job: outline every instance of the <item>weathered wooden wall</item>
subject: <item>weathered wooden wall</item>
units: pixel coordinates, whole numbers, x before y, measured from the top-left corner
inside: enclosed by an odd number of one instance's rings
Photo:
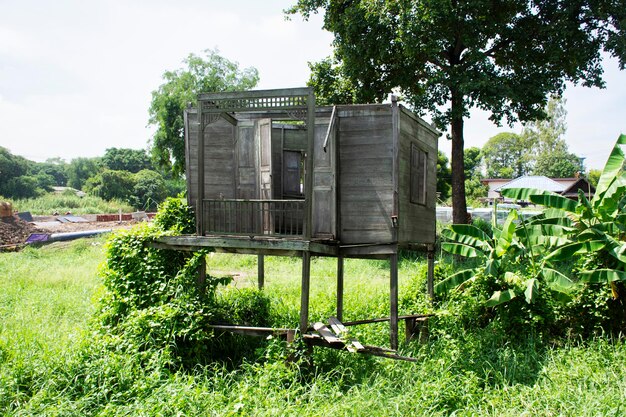
[[[393,206],[393,192],[392,123],[390,105],[368,105],[366,106],[343,106],[339,108],[338,130],[339,152],[339,184],[338,189],[340,212],[340,228],[339,239],[346,244],[375,243],[387,243],[393,241],[393,230],[391,218]]]
[[[400,244],[413,243],[420,243],[431,244],[435,242],[436,226],[436,180],[437,144],[439,133],[419,118],[400,106],[399,112],[399,219],[398,240]],[[426,189],[425,205],[411,202],[410,190],[411,186],[411,144],[427,154]]]
[[[373,244],[398,242],[401,246],[412,243],[435,243],[435,227],[437,139],[439,134],[429,125],[402,107],[378,105],[338,106],[327,153],[322,150],[331,118],[329,108],[319,109],[315,125],[313,189],[306,193],[313,199],[313,235],[319,237],[332,237],[344,244]],[[221,118],[205,127],[205,162],[204,166],[205,198],[244,199],[264,198],[260,192],[260,165],[259,122],[267,123],[268,119],[251,119],[240,116],[236,126]],[[271,130],[271,198],[283,199],[283,150],[306,152],[307,148],[306,131],[300,127],[273,123]],[[189,202],[195,207],[198,178],[197,154],[198,132],[195,109],[186,112],[186,158]],[[411,153],[412,146],[427,155],[425,198],[421,203],[411,202]],[[398,215],[397,228],[393,223],[393,215]]]
[[[219,118],[218,120],[205,126],[204,131],[204,198],[210,199],[219,198],[235,198],[236,185],[235,180],[235,127],[226,120]],[[188,199],[191,206],[195,207],[197,197],[198,181],[198,163],[197,159],[199,126],[196,119],[196,114],[193,110],[186,113],[188,135],[186,135],[187,162],[186,172],[188,188]]]

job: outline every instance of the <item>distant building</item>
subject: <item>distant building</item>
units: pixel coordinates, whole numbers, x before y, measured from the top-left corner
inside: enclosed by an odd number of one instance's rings
[[[494,179],[484,179],[480,181],[488,187],[488,191],[487,200],[491,201],[495,200],[504,201],[504,199],[499,191],[510,188],[530,188],[553,192],[575,200],[578,196],[578,190],[583,190],[587,198],[592,198],[595,192],[595,188],[584,177],[560,178],[550,178],[543,176],[530,176],[526,175],[513,179],[504,179],[500,178]]]

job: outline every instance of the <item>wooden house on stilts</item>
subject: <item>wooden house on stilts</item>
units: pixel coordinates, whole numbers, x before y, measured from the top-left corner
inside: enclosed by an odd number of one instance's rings
[[[432,291],[433,246],[435,242],[435,222],[437,142],[439,133],[392,98],[390,104],[349,105],[316,107],[314,94],[310,88],[199,94],[197,106],[186,110],[185,117],[186,173],[189,203],[196,210],[197,235],[161,238],[157,244],[175,249],[213,248],[218,251],[257,254],[259,287],[264,285],[263,255],[300,256],[302,260],[300,328],[304,334],[309,327],[310,256],[337,257],[337,317],[341,321],[343,313],[343,258],[390,259],[390,333],[392,349],[398,345],[398,250],[402,248],[429,251],[429,291]]]

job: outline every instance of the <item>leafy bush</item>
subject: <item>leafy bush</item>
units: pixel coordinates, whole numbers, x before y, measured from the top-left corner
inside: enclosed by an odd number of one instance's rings
[[[167,197],[167,190],[164,179],[158,172],[150,170],[144,169],[134,175],[134,180],[135,182],[129,200],[134,207],[146,210],[151,210],[156,209],[158,203],[162,202]]]
[[[25,175],[22,176],[14,177],[7,180],[5,184],[2,187],[2,193],[7,196],[15,198],[35,198],[44,192],[39,186],[37,177]]]
[[[220,278],[207,275],[203,282],[198,281],[200,268],[205,268],[206,251],[188,252],[158,249],[151,246],[151,241],[165,234],[177,233],[193,229],[193,218],[188,206],[179,199],[169,199],[162,206],[156,217],[154,225],[139,225],[131,230],[119,232],[111,237],[106,243],[106,261],[102,270],[106,292],[101,302],[100,319],[103,332],[113,338],[115,345],[132,351],[147,352],[164,350],[174,363],[202,363],[213,358],[232,358],[242,352],[232,340],[241,340],[224,335],[217,339],[210,325],[216,323],[246,324],[256,326],[267,326],[270,321],[269,301],[262,292],[250,289],[225,292],[218,297],[217,288],[230,282],[232,278]]]
[[[133,174],[127,171],[117,171],[106,169],[87,180],[84,188],[87,193],[100,197],[106,200],[118,199],[128,201],[135,183]]]
[[[191,207],[187,205],[183,198],[177,197],[179,198],[168,198],[161,204],[157,213],[154,219],[154,224],[157,229],[164,231],[173,231],[180,234],[191,234],[195,232],[195,219],[193,211]]]
[[[611,319],[604,324],[604,328],[617,332],[626,332],[626,156],[620,147],[626,145],[626,135],[620,135],[608,159],[593,197],[590,201],[580,189],[577,201],[571,200],[554,193],[531,189],[511,189],[503,191],[503,195],[511,198],[528,200],[546,207],[541,215],[531,222],[534,226],[524,234],[534,242],[535,246],[542,249],[545,255],[544,260],[555,265],[574,261],[578,263],[568,279],[583,285],[604,284],[611,288],[612,300],[606,300],[611,310]]]
[[[501,192],[506,197],[529,201],[546,206],[542,213],[526,221],[519,219],[515,211],[511,212],[501,230],[494,226],[492,235],[472,225],[453,225],[441,234],[449,240],[441,244],[443,249],[455,255],[480,260],[478,265],[457,272],[438,284],[435,291],[442,293],[455,289],[465,290],[482,278],[494,289],[491,297],[483,302],[485,308],[496,307],[496,318],[513,329],[525,323],[545,330],[558,320],[560,328],[567,327],[578,334],[591,335],[603,319],[601,327],[616,333],[626,331],[626,215],[624,211],[626,207],[626,157],[619,146],[626,145],[626,136],[622,135],[617,141],[599,181],[596,193],[590,202],[581,190],[577,202],[551,192],[531,189],[508,189]],[[580,284],[595,287],[596,283],[609,283],[613,299],[605,299],[603,306],[600,301],[605,296],[593,297]],[[590,305],[601,314],[592,314],[593,320],[578,320],[578,316],[588,313]]]

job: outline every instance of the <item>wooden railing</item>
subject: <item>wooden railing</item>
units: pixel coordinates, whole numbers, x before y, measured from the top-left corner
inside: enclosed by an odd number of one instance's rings
[[[220,234],[258,236],[262,235],[277,236],[303,236],[304,232],[305,200],[253,200],[231,199],[204,199],[202,207],[203,221],[203,234]]]

